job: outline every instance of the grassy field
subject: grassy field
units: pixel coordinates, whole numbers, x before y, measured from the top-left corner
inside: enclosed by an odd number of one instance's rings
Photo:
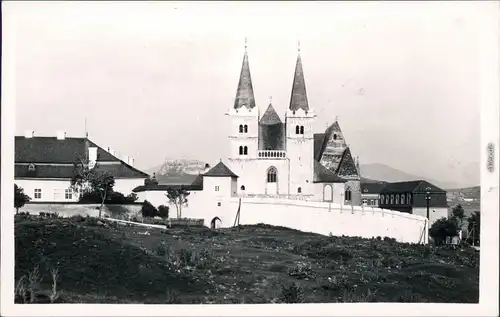
[[[344,237],[327,237],[285,228],[262,225],[220,230],[211,230],[207,228],[190,228],[170,230],[152,229],[101,222],[94,218],[47,219],[33,216],[17,216],[15,222],[16,297],[18,302],[43,302],[98,303],[206,303],[229,304],[233,303],[356,302],[433,302],[478,303],[479,253],[471,248],[455,250],[397,243],[391,240]]]

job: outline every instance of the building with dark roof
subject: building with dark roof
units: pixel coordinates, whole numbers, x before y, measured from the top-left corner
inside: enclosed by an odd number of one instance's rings
[[[367,182],[362,180],[361,185],[361,194],[362,204],[364,205],[376,207],[379,206],[380,200],[380,194],[384,188],[386,186],[387,182]]]
[[[76,171],[74,165],[86,160],[95,167],[96,171],[113,175],[115,179],[114,190],[126,195],[130,194],[134,188],[143,183],[149,175],[134,167],[134,160],[126,156],[119,158],[114,150],[103,148],[87,138],[66,137],[65,133],[58,133],[58,137],[41,137],[35,136],[32,130],[24,136],[15,136],[15,183],[24,188],[25,193],[31,197],[33,202],[54,202],[77,201],[79,195],[70,189],[70,182]]]
[[[386,184],[380,193],[380,208],[394,210],[418,215],[427,217],[427,202],[429,205],[429,217],[430,224],[443,217],[448,217],[449,213],[449,208],[446,197],[446,191],[424,180],[417,180],[415,181],[395,182]]]

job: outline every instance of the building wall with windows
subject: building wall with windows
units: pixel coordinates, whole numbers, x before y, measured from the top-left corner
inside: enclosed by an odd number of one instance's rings
[[[16,179],[15,183],[24,189],[24,193],[30,197],[33,202],[73,202],[78,201],[79,195],[70,188],[71,185],[70,180],[48,180],[26,179]]]

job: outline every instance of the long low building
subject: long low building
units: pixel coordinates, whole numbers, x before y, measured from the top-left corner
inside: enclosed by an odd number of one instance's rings
[[[133,167],[133,159],[128,157],[118,158],[115,152],[108,147],[107,151],[86,137],[66,137],[65,133],[60,133],[55,137],[35,137],[32,131],[23,136],[15,136],[15,183],[23,188],[25,193],[30,196],[33,202],[76,202],[80,196],[70,188],[72,178],[75,174],[75,164],[81,159],[87,160],[92,164],[97,164],[96,168],[97,172],[107,172],[114,176],[115,180],[114,190],[125,195],[132,193],[133,189],[142,184],[149,175]]]
[[[424,180],[418,180],[414,181],[386,183],[384,187],[380,192],[380,202],[379,207],[381,208],[393,210],[417,215],[427,217],[427,200],[429,205],[429,221],[430,225],[440,218],[447,218],[449,215],[449,207],[446,195],[446,191]]]

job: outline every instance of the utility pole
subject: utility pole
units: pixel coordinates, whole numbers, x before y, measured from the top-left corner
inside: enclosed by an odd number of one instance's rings
[[[427,233],[427,243],[429,243],[429,239],[430,223],[430,202],[431,198],[429,190],[431,189],[428,187],[425,189],[427,190],[425,198],[426,200],[426,213],[428,226]]]

